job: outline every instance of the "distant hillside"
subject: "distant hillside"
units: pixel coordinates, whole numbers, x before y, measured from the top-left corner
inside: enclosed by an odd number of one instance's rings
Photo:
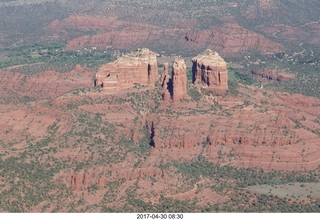
[[[27,4],[23,4],[23,1],[6,1],[0,1],[0,46],[5,47],[27,43],[54,41],[67,44],[69,49],[76,49],[87,46],[100,47],[112,46],[117,49],[124,49],[128,50],[144,46],[167,53],[176,53],[187,54],[195,50],[200,51],[209,46],[222,54],[231,55],[238,54],[245,51],[257,51],[265,54],[278,52],[283,50],[282,46],[287,49],[298,48],[299,43],[309,44],[315,46],[319,45],[318,35],[320,28],[319,22],[320,6],[319,1],[313,0],[282,0],[278,1],[272,0],[258,1],[252,0],[234,1],[228,0],[224,1],[220,0],[213,1],[209,0],[191,1],[187,0],[175,1],[144,1],[134,0],[130,2],[123,0],[100,1],[96,0],[88,1],[66,1],[62,0],[56,1],[45,0],[31,1]],[[110,22],[105,22],[107,18]]]

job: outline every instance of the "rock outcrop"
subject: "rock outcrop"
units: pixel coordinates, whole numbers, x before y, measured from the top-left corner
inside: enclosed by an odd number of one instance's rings
[[[31,101],[46,99],[52,99],[62,95],[73,90],[84,88],[88,88],[92,87],[92,76],[96,70],[78,65],[71,71],[66,71],[62,74],[59,72],[50,70],[33,74],[26,74],[18,72],[12,72],[16,70],[1,70],[0,72],[1,76],[0,80],[1,88],[0,103],[7,103]],[[42,68],[41,64],[39,64],[39,68]],[[32,64],[36,67],[37,67],[37,64]],[[24,65],[27,67],[29,65]]]
[[[289,74],[285,72],[276,70],[266,69],[262,69],[264,70],[252,70],[252,73],[253,75],[263,79],[266,79],[272,81],[278,81],[283,82],[288,81],[294,79],[295,76],[293,74]]]
[[[144,85],[153,86],[158,77],[158,71],[156,53],[153,52],[146,48],[138,49],[137,51],[126,54],[115,61],[104,65],[99,69],[96,75],[95,84],[97,86],[102,86],[104,90],[111,90],[125,89],[133,87],[135,83]]]
[[[161,92],[162,96],[162,100],[164,101],[168,101],[170,98],[169,86],[168,86],[170,82],[170,80],[168,72],[168,63],[164,63],[163,66],[163,70],[160,80],[161,85],[162,89]]]
[[[183,99],[187,98],[187,83],[186,68],[185,60],[179,57],[175,57],[172,68],[172,99],[174,102]]]
[[[218,94],[225,94],[228,89],[228,78],[226,62],[221,58],[217,52],[214,52],[208,49],[203,52],[197,56],[192,59],[193,65],[193,82],[196,83],[201,81],[204,82],[208,89]]]
[[[152,177],[164,175],[164,171],[158,168],[151,167],[145,168],[140,168],[134,169],[130,168],[126,169],[118,169],[116,168],[112,170],[100,167],[99,168],[87,170],[82,170],[77,173],[67,173],[61,172],[55,175],[54,180],[59,181],[63,183],[67,186],[75,190],[80,190],[85,189],[93,185],[103,188],[107,184],[112,181],[125,179],[127,180],[132,179],[136,179],[144,177]]]

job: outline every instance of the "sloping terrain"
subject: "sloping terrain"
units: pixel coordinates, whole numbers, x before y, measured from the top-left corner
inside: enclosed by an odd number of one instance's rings
[[[244,0],[240,1],[224,0],[174,1],[80,0],[0,0],[0,212],[291,212],[320,212],[320,193],[304,192],[302,188],[319,182],[320,130],[319,56],[320,4],[318,0]],[[153,62],[152,66],[137,58],[130,71],[124,67],[120,72],[111,70],[123,64],[113,63],[103,76],[106,82],[117,82],[128,85],[108,88],[94,87],[100,65],[119,57],[122,53],[140,47],[147,47],[156,52],[152,56],[170,60],[176,55],[191,57],[207,48],[216,51],[228,61],[228,92],[217,95],[198,84],[192,84],[190,60],[185,63],[181,58],[180,80],[184,79],[181,98],[172,98],[174,80],[154,81],[162,64]],[[140,76],[138,66],[153,79],[141,85],[124,74],[128,72]],[[299,198],[284,194],[287,183],[299,188]],[[212,67],[200,65],[209,73]],[[172,66],[165,64],[167,74]],[[265,190],[276,189],[272,194]]]
[[[160,84],[155,88],[143,87],[124,90],[112,95],[100,88],[82,88],[87,83],[93,85],[88,72],[79,75],[78,71],[86,69],[78,67],[71,76],[64,74],[65,78],[58,86],[68,85],[72,91],[51,92],[50,86],[44,94],[37,90],[45,84],[41,79],[42,73],[31,75],[33,77],[17,77],[14,85],[8,87],[18,88],[19,81],[24,80],[22,90],[33,84],[28,95],[38,101],[13,104],[7,103],[1,104],[1,168],[0,172],[1,192],[0,208],[4,211],[64,212],[77,210],[85,212],[108,211],[199,211],[204,210],[257,211],[256,206],[234,204],[234,198],[244,199],[242,187],[259,184],[317,181],[319,173],[318,169],[319,147],[319,101],[313,98],[268,91],[253,87],[241,85],[236,89],[224,96],[215,96],[196,85],[188,84],[188,99],[179,102],[161,101]],[[270,197],[266,206],[259,207],[269,211],[278,200],[291,210],[290,202],[285,198]],[[257,195],[248,193],[250,200],[258,202],[262,199]],[[317,197],[308,198],[308,203],[315,204]],[[21,97],[26,93],[16,90],[16,95]],[[300,201],[301,208],[306,208],[304,201]],[[52,80],[55,75],[50,72]],[[9,88],[2,87],[3,92]],[[8,81],[2,82],[9,85]]]
[[[34,1],[27,4],[17,0],[1,3],[1,12],[0,33],[2,37],[0,43],[1,47],[28,43],[53,41],[58,42],[68,42],[66,49],[81,49],[91,47],[97,47],[102,49],[106,47],[112,47],[116,49],[131,50],[140,47],[146,47],[158,51],[162,51],[166,54],[177,53],[185,54],[194,50],[198,52],[208,47],[224,55],[239,57],[241,53],[252,51],[260,52],[264,54],[276,53],[288,49],[298,49],[299,43],[318,45],[319,15],[320,6],[317,0],[307,1],[286,0],[276,1],[259,1],[247,0],[238,2],[230,1],[210,1],[206,0],[194,2],[185,0],[181,1],[152,1],[144,2],[136,0],[128,2],[123,0],[115,0],[103,2],[97,0],[78,2],[80,1]]]

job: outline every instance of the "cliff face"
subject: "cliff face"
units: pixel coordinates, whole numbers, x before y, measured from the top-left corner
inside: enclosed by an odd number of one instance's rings
[[[65,72],[62,74],[58,72],[52,71],[46,71],[27,75],[22,73],[3,70],[0,71],[1,76],[0,81],[1,87],[2,89],[0,99],[0,103],[6,103],[25,99],[22,97],[28,97],[34,100],[50,99],[55,98],[69,91],[92,86],[92,75],[96,72],[92,69],[78,65],[74,69],[69,72]],[[6,97],[9,96],[10,98]]]
[[[184,59],[177,57],[176,57],[173,62],[172,71],[172,99],[174,102],[183,99],[187,98],[187,82],[186,69],[186,65]]]
[[[193,81],[194,83],[202,81],[208,86],[208,89],[218,94],[225,94],[228,89],[228,79],[226,62],[219,56],[219,54],[208,49],[203,52],[197,56],[192,59],[193,65]]]
[[[94,169],[86,170],[82,170],[76,173],[67,173],[61,172],[55,175],[54,180],[63,182],[66,186],[70,187],[75,190],[80,190],[85,189],[93,185],[95,185],[101,188],[105,187],[109,182],[125,179],[127,180],[132,179],[136,179],[144,177],[157,177],[163,175],[164,171],[158,168],[149,167],[141,169],[142,168],[134,169],[118,169],[116,168],[112,169],[108,169],[101,167]],[[104,175],[104,174],[108,173],[108,176]]]
[[[114,62],[103,65],[98,71],[96,75],[95,86],[102,86],[104,90],[113,90],[124,89],[133,87],[134,83],[142,84],[144,85],[153,86],[158,77],[158,72],[156,54],[148,49],[144,48],[124,55]]]

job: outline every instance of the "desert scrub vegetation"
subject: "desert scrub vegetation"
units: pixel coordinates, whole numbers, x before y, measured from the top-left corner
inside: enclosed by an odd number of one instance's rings
[[[310,204],[302,201],[296,201],[291,199],[281,198],[277,196],[252,193],[245,191],[240,191],[240,190],[231,196],[231,199],[224,203],[216,204],[212,206],[212,211],[215,212],[278,212],[293,213],[300,212],[298,213],[304,212],[302,213],[319,212],[320,210],[319,206],[320,204],[320,200],[318,199],[311,200]]]
[[[202,95],[198,90],[197,86],[194,85],[190,83],[190,80],[187,86],[187,93],[190,98],[195,101],[199,101],[202,97]]]
[[[234,71],[228,69],[228,86],[229,90],[227,90],[227,95],[230,94],[234,96],[237,96],[239,94],[238,87],[238,80],[234,72]]]
[[[45,150],[39,149],[31,149],[17,155],[17,156],[8,158],[0,161],[1,165],[0,175],[0,179],[5,180],[4,183],[5,188],[0,189],[0,208],[5,211],[12,212],[26,212],[31,210],[29,209],[40,203],[45,201],[49,204],[53,203],[61,206],[64,202],[63,197],[73,198],[73,192],[68,188],[66,186],[57,184],[52,181],[52,177],[62,168],[61,161],[56,161],[54,160],[41,163],[39,162],[45,153]],[[58,193],[51,194],[54,191],[58,191]],[[26,162],[28,158],[29,162]]]
[[[264,84],[264,89],[276,91],[280,91],[292,93],[298,93],[303,95],[316,97],[318,98],[320,97],[320,93],[318,89],[319,79],[318,73],[320,72],[320,63],[319,59],[320,49],[316,47],[312,47],[311,45],[303,45],[303,47],[296,50],[290,51],[285,52],[287,53],[278,53],[271,55],[251,54],[250,59],[243,61],[239,61],[245,67],[241,69],[230,69],[229,81],[231,81],[234,73],[234,80],[241,82],[243,76],[239,79],[235,74],[236,71],[243,75],[250,77],[253,70],[274,69],[272,70],[282,71],[294,75],[294,79],[285,82],[275,81],[274,82],[270,81]],[[257,83],[253,83],[252,85],[257,85]],[[294,52],[298,50],[300,52]]]
[[[77,64],[85,65],[86,66],[97,69],[103,64],[107,63],[114,60],[110,50],[84,50],[72,51],[64,50],[64,45],[54,42],[50,42],[48,43],[40,43],[28,44],[17,47],[1,48],[0,51],[0,56],[2,57],[2,61],[0,63],[0,69],[11,67],[10,70],[27,74],[33,74],[45,71],[52,70],[61,73],[71,71],[75,66]]]
[[[24,42],[44,42],[44,32],[43,28],[49,25],[53,20],[57,19],[61,20],[65,18],[69,15],[68,9],[57,2],[44,2],[39,4],[21,5],[10,4],[8,1],[8,6],[4,5],[2,0],[0,9],[1,19],[0,24],[5,35],[5,40],[6,41],[2,42],[3,46],[9,46],[13,45],[18,42],[22,39],[24,39]],[[17,1],[12,2],[17,4]],[[20,30],[18,31],[12,31],[14,30]]]
[[[181,213],[192,212],[205,212],[206,208],[200,207],[195,204],[195,200],[187,200],[183,201],[177,200],[170,198],[166,198],[165,196],[161,196],[159,203],[152,204],[151,202],[146,202],[140,199],[135,198],[133,197],[129,197],[126,203],[121,207],[108,207],[102,206],[102,212],[143,212],[141,213],[153,212],[170,213],[177,212]]]
[[[102,212],[160,212],[164,213],[177,212],[182,212],[186,213],[191,212],[241,212],[284,212],[288,213],[307,212],[314,212],[318,213],[320,210],[320,199],[313,199],[309,204],[301,201],[294,201],[291,199],[284,199],[277,196],[251,193],[247,191],[239,189],[234,189],[234,191],[230,193],[230,198],[224,202],[213,204],[198,205],[199,200],[195,199],[189,199],[181,201],[166,197],[162,195],[158,202],[153,204],[133,197],[129,197],[125,204],[121,207],[106,207],[102,205],[101,208]]]
[[[136,83],[135,88],[139,90],[134,92],[128,94],[128,95],[125,101],[129,102],[134,110],[138,113],[140,114],[149,113],[156,113],[160,107],[160,103],[162,98],[160,90],[161,88],[160,83],[156,82],[155,87],[154,89],[146,88],[146,87],[142,85],[137,84]],[[154,103],[150,105],[150,102]]]
[[[198,178],[201,176],[205,176],[211,178],[215,180],[227,180],[233,182],[233,187],[241,188],[254,185],[267,184],[273,184],[277,185],[292,182],[318,182],[319,179],[316,171],[302,173],[300,172],[292,172],[276,171],[266,172],[262,169],[244,168],[237,168],[228,165],[222,166],[208,162],[205,158],[199,157],[197,161],[192,162],[178,163],[173,164],[179,171],[187,175],[191,175]]]

